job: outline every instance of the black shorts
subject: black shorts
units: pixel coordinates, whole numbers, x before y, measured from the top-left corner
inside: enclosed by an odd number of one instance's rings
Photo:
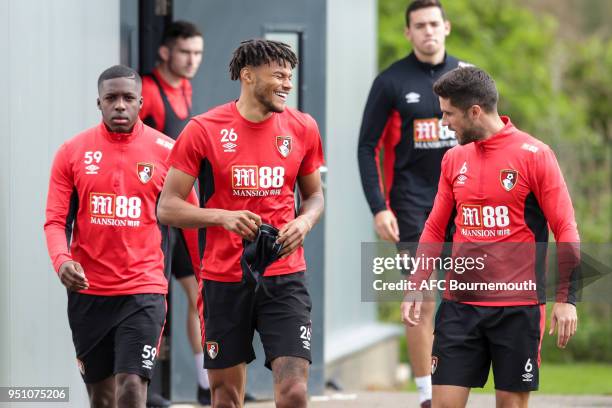
[[[169,257],[170,272],[174,275],[176,279],[180,279],[194,275],[193,265],[189,254],[184,236],[180,228],[169,227],[169,246],[170,250],[168,254],[165,255]]]
[[[539,382],[540,348],[544,330],[545,316],[545,305],[492,307],[486,306],[477,306],[443,300],[436,315],[434,341],[432,355],[432,385],[452,385],[466,387],[484,387],[492,364],[496,389],[514,392],[537,391]]]
[[[96,383],[118,373],[136,374],[150,381],[166,316],[166,300],[163,294],[139,294],[119,296],[99,296],[68,292],[68,318],[76,351],[78,367],[85,383]]]
[[[205,329],[206,336],[205,349],[205,368],[215,369],[232,367],[244,362],[249,363],[256,358],[252,345],[254,330],[258,330],[266,356],[265,366],[270,370],[272,360],[278,357],[292,356],[303,358],[311,362],[311,300],[306,285],[304,272],[283,275],[264,277],[264,284],[271,297],[269,297],[261,287],[256,294],[252,286],[242,282],[224,282],[204,280],[203,287]]]
[[[398,250],[404,249],[400,244],[405,243],[408,245],[406,249],[410,250],[413,247],[407,244],[414,243],[418,243],[421,234],[424,228],[425,223],[430,213],[431,209],[420,208],[415,208],[411,209],[394,209],[394,211],[398,224],[400,236],[400,242],[398,245]]]

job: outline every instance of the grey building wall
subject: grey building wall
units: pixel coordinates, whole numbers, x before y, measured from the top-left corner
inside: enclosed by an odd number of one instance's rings
[[[375,241],[372,224],[372,217],[362,191],[357,162],[357,146],[360,123],[368,92],[377,71],[377,0],[334,0],[327,2],[327,51],[326,74],[327,79],[326,102],[326,142],[325,149],[328,168],[326,206],[325,253],[325,359],[327,363],[372,344],[388,334],[387,330],[378,330],[376,323],[376,304],[361,302],[360,243]]]
[[[119,61],[119,0],[0,0],[0,86],[3,96],[0,102],[0,283],[0,386],[69,386],[71,403],[63,406],[87,406],[86,392],[78,371],[66,315],[66,293],[53,271],[47,254],[43,232],[44,214],[50,165],[56,150],[62,142],[82,130],[98,123],[100,116],[96,106],[96,81],[101,70]]]

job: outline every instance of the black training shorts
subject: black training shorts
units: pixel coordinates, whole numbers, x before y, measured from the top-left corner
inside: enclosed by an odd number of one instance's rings
[[[432,356],[432,385],[452,385],[466,387],[483,387],[487,380],[490,368],[492,363],[496,389],[513,392],[537,391],[539,380],[540,347],[544,330],[545,316],[545,305],[513,306],[477,306],[443,300],[436,315],[434,342]]]
[[[68,316],[77,357],[77,363],[85,383],[96,383],[118,373],[136,374],[150,381],[166,316],[166,300],[163,294],[140,294],[117,296],[102,296],[82,294],[68,291]]]
[[[174,275],[176,279],[180,279],[195,275],[191,258],[189,254],[184,236],[182,230],[179,228],[173,227],[169,227],[170,253],[165,255],[170,257],[170,268],[172,275]]]
[[[242,282],[224,282],[204,280],[203,285],[204,313],[206,339],[205,344],[205,367],[215,369],[232,367],[244,362],[248,363],[256,358],[252,345],[254,330],[258,330],[264,349],[266,358],[265,366],[270,369],[272,360],[278,357],[292,356],[303,358],[311,362],[311,301],[306,285],[304,272],[283,275],[263,277],[263,283],[270,295],[261,287],[256,293],[253,286]]]

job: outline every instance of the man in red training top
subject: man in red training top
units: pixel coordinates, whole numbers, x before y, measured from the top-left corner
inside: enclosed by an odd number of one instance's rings
[[[192,88],[190,80],[196,75],[202,60],[204,44],[203,35],[194,24],[186,21],[174,21],[165,28],[158,51],[158,63],[150,75],[144,75],[142,88],[143,104],[140,116],[144,123],[156,129],[175,140],[189,121],[192,111]],[[188,299],[187,321],[187,336],[193,352],[198,382],[197,400],[202,405],[210,405],[210,392],[208,378],[203,365],[204,359],[199,318],[197,308],[198,284],[192,269],[188,267],[188,255],[185,250],[184,239],[179,229],[171,228],[169,232],[170,236],[170,272],[181,285]],[[160,395],[152,395],[150,390],[149,405],[162,405]]]
[[[148,382],[151,378],[166,314],[167,281],[164,275],[163,238],[155,215],[156,204],[168,167],[165,161],[173,144],[173,140],[143,124],[137,116],[142,103],[140,75],[126,66],[113,66],[103,72],[98,79],[98,107],[102,114],[102,123],[77,135],[63,144],[56,154],[51,171],[46,211],[45,231],[49,255],[60,280],[68,290],[68,315],[79,369],[86,384],[92,406],[110,406],[127,407],[144,406]],[[191,240],[190,252],[197,258],[197,241]],[[194,261],[193,267],[198,268],[199,261]]]
[[[190,119],[192,106],[192,88],[190,80],[196,75],[202,60],[204,45],[203,35],[194,24],[184,21],[174,21],[165,28],[158,51],[159,62],[150,75],[143,76],[143,106],[139,114],[144,123],[154,128],[176,140],[178,136]]]
[[[316,122],[311,116],[285,106],[287,96],[292,88],[292,70],[299,61],[287,44],[265,40],[250,40],[242,43],[234,52],[230,65],[231,79],[242,82],[239,99],[217,107],[192,119],[181,135],[170,158],[171,167],[159,203],[158,214],[161,221],[175,226],[204,227],[203,284],[206,342],[205,366],[208,370],[214,406],[241,406],[246,380],[246,364],[255,358],[252,343],[254,329],[259,332],[266,355],[266,366],[273,371],[275,398],[278,407],[305,407],[307,403],[307,383],[309,363],[311,359],[311,303],[305,280],[306,267],[302,245],[305,237],[321,216],[324,204],[319,168],[323,162],[321,142]],[[261,236],[263,230],[270,231],[270,227],[258,228],[264,223],[278,228],[278,243],[282,244],[281,259],[268,266],[261,283],[265,290],[256,290],[248,281],[248,273],[241,265],[244,244]],[[184,199],[197,177],[199,181],[201,208],[189,204]],[[296,217],[294,189],[297,182],[302,198]]]
[[[455,222],[456,231],[453,237],[453,256],[467,248],[473,253],[478,248],[500,257],[487,264],[481,278],[491,282],[507,282],[532,281],[538,283],[538,289],[519,292],[488,291],[470,292],[445,292],[443,301],[437,313],[432,359],[433,407],[461,407],[466,405],[471,387],[484,387],[492,362],[498,406],[527,406],[529,392],[538,389],[541,340],[545,329],[544,267],[535,248],[537,242],[548,242],[548,225],[553,232],[560,251],[561,280],[552,312],[550,333],[558,330],[558,346],[563,348],[577,329],[574,282],[577,278],[578,254],[575,250],[579,238],[570,196],[553,152],[547,145],[514,127],[509,118],[497,113],[498,93],[494,82],[488,74],[474,66],[456,69],[442,76],[434,85],[434,91],[439,97],[444,124],[454,131],[460,145],[448,151],[443,158],[437,196],[419,242],[418,255],[439,256],[448,221]],[[402,318],[411,325],[419,324],[421,302],[413,298],[402,303]],[[418,268],[412,279],[418,289],[432,271],[426,268]],[[450,271],[446,277],[465,282],[473,278],[474,272]],[[518,258],[511,248],[525,249]]]

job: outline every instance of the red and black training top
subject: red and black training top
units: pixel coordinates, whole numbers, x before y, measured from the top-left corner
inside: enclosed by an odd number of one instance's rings
[[[181,134],[169,158],[171,166],[198,179],[200,192],[200,206],[208,208],[220,208],[233,211],[248,210],[259,215],[263,222],[281,228],[296,217],[294,189],[298,178],[314,173],[324,163],[322,145],[317,123],[310,115],[288,107],[283,112],[275,113],[261,122],[252,122],[244,118],[237,109],[236,102],[230,102],[194,117]],[[242,238],[237,234],[228,231],[221,226],[211,226],[200,230],[200,246],[203,250],[202,261],[202,279],[226,282],[236,282],[242,279],[240,260],[243,250]],[[289,274],[306,270],[304,251],[301,247],[287,257],[274,262],[266,270],[266,276]]]
[[[556,301],[574,303],[579,259],[579,237],[570,195],[553,151],[547,145],[513,126],[508,117],[502,117],[505,126],[497,133],[484,140],[453,148],[447,152],[442,161],[441,175],[433,209],[427,221],[419,242],[418,256],[438,256],[445,236],[449,222],[453,222],[456,228],[453,238],[453,256],[487,256],[484,270],[473,270],[460,274],[449,271],[446,279],[490,283],[531,281],[537,283],[537,291],[480,291],[476,293],[462,293],[459,299],[446,290],[444,298],[485,306],[502,306],[545,303],[545,251],[535,243],[548,243],[549,226],[558,245],[559,279],[556,294]],[[419,283],[431,273],[431,268],[420,268],[412,279]]]
[[[164,257],[162,251],[162,234],[157,222],[156,205],[168,170],[167,157],[174,143],[172,139],[145,125],[139,119],[131,133],[114,133],[109,131],[103,123],[79,134],[62,145],[56,154],[51,171],[46,210],[46,221],[44,226],[48,249],[54,269],[58,271],[62,263],[72,259],[81,264],[89,282],[89,288],[79,293],[109,296],[144,293],[167,293],[167,280],[164,274]],[[186,235],[194,270],[199,270],[200,263],[197,253],[197,236],[193,230]]]
[[[156,68],[150,75],[143,75],[142,91],[143,105],[139,114],[144,123],[158,130],[171,138],[176,140],[180,133],[184,128],[190,119],[192,106],[192,86],[188,79],[182,79],[180,85],[176,87],[171,86],[162,76]]]
[[[419,61],[413,52],[406,57],[396,62],[377,76],[372,85],[364,111],[359,138],[358,155],[362,186],[372,213],[375,214],[386,209],[405,212],[431,210],[439,177],[441,159],[446,151],[457,144],[454,133],[441,125],[442,114],[437,96],[433,93],[433,84],[443,74],[464,63],[447,54],[441,64],[433,65]],[[379,162],[380,148],[384,148],[383,167]]]

